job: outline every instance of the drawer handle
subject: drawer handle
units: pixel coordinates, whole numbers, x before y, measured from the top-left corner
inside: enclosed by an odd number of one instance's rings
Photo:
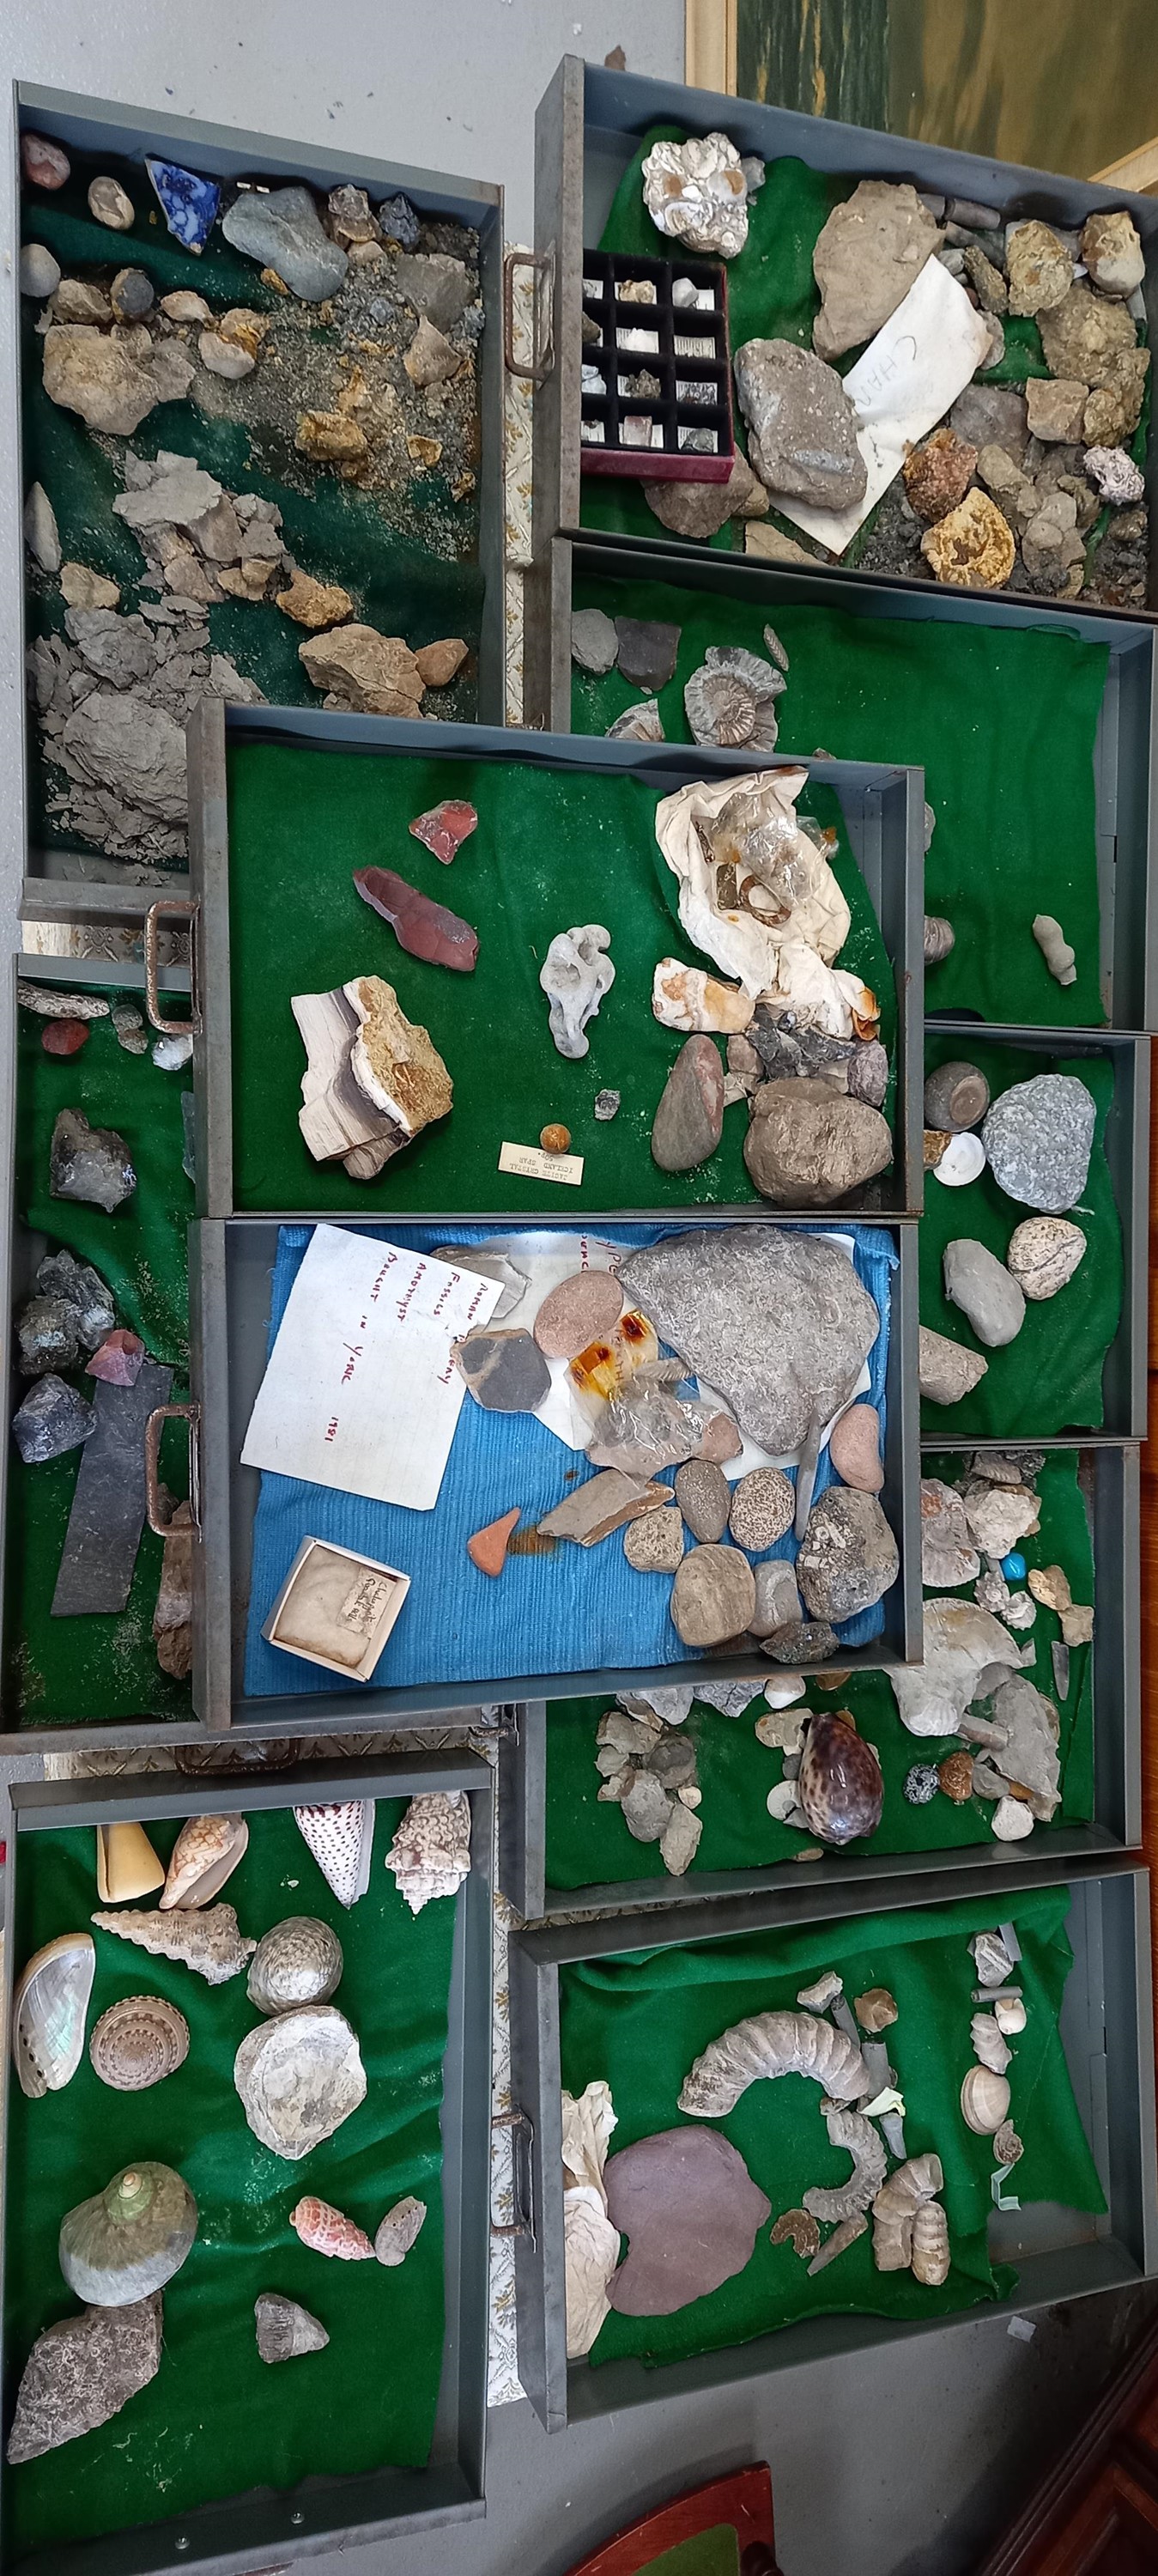
[[[197,929],[200,907],[196,899],[162,898],[148,907],[144,927],[144,949],[146,1008],[150,1023],[161,1035],[172,1036],[200,1035],[202,1027],[197,974]],[[158,944],[160,921],[166,916],[185,918],[190,926],[190,960],[191,1010],[188,1019],[171,1019],[162,1014],[160,1001]]]
[[[186,1420],[189,1430],[189,1502],[192,1525],[191,1535],[201,1538],[199,1499],[199,1439],[200,1405],[191,1402],[165,1405],[154,1409],[145,1424],[144,1449],[147,1523],[151,1531],[165,1539],[172,1534],[171,1520],[162,1517],[162,1494],[159,1470],[159,1452],[163,1425],[170,1419]]]
[[[535,385],[543,385],[554,369],[553,310],[555,275],[555,251],[553,246],[544,252],[511,247],[503,255],[503,344],[506,369],[512,376]],[[514,274],[520,268],[530,269],[533,278],[532,305],[532,357],[530,365],[518,360],[514,350]]]
[[[500,2223],[491,2216],[491,2231],[496,2238],[510,2240],[524,2237],[535,2243],[531,2161],[530,2152],[534,2134],[533,2125],[528,2114],[519,2107],[493,2116],[491,2129],[510,2131],[512,2144],[512,2205],[517,2215],[511,2223]]]

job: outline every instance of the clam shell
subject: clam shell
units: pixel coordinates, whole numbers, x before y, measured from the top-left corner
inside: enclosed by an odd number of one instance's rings
[[[330,2340],[328,2332],[314,2316],[297,2302],[276,2293],[261,2293],[255,2302],[256,2339],[260,2358],[270,2365],[325,2348]]]
[[[243,1816],[209,1815],[190,1819],[180,1831],[171,1856],[159,1904],[160,1910],[198,1908],[209,1904],[243,1858],[248,1842],[248,1826]]]
[[[318,1919],[293,1915],[273,1927],[259,1943],[250,1966],[247,1985],[249,1999],[264,2015],[271,2016],[312,2004],[327,2003],[338,1987],[344,1966],[341,1944],[331,1927]]]
[[[977,2134],[993,2135],[1007,2119],[1010,2103],[1010,2086],[1005,2076],[983,2065],[974,2065],[968,2071],[961,2086],[961,2110],[967,2125]]]
[[[305,2246],[325,2256],[348,2260],[374,2260],[374,2247],[365,2232],[336,2208],[313,2195],[304,2195],[290,2213],[289,2222]]]
[[[343,2014],[329,2005],[282,2013],[247,2034],[235,2057],[234,2079],[249,2126],[261,2142],[288,2160],[298,2160],[334,2133],[366,2097],[367,2083],[356,2036]]]
[[[426,2203],[413,2196],[407,2196],[395,2204],[379,2224],[374,2240],[374,2252],[378,2262],[389,2268],[397,2267],[411,2249],[419,2234],[427,2214]]]
[[[143,2299],[167,2282],[184,2263],[196,2236],[198,2205],[179,2174],[163,2163],[144,2161],[116,2173],[104,2190],[69,2211],[62,2222],[59,2239],[59,2264],[67,2284],[85,2303],[100,2307],[122,2307]]]
[[[180,2011],[161,1996],[145,1994],[117,2001],[102,2014],[90,2036],[89,2053],[94,2070],[101,2081],[116,2091],[136,2091],[150,2088],[178,2069],[188,2055],[190,2040],[188,2025]]]
[[[97,1892],[102,1904],[124,1902],[150,1894],[163,1886],[166,1872],[140,1824],[123,1821],[96,1828],[97,1858]]]
[[[203,1913],[177,1911],[167,1914],[132,1910],[115,1913],[96,1911],[90,1919],[100,1927],[151,1953],[176,1959],[213,1985],[222,1984],[241,1972],[258,1945],[255,1941],[239,1934],[236,1912],[229,1904],[218,1904]]]
[[[368,1889],[373,1835],[374,1801],[368,1800],[293,1808],[296,1823],[331,1890],[343,1905],[350,1908]]]
[[[95,1975],[96,1951],[90,1934],[62,1935],[35,1953],[18,1978],[12,2003],[12,2049],[21,2090],[32,2099],[64,2088],[75,2073],[83,2052],[87,2008]]]

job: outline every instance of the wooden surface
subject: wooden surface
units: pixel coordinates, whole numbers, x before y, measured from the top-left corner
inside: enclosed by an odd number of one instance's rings
[[[742,2576],[778,2576],[775,2564],[771,2479],[768,2467],[763,2462],[721,2478],[680,2497],[620,2532],[570,2571],[570,2576],[640,2576],[654,2561],[679,2544],[725,2524],[735,2530]]]

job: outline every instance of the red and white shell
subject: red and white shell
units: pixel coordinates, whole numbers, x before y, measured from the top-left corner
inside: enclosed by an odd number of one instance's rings
[[[371,2240],[357,2224],[331,2205],[312,2195],[304,2195],[290,2212],[290,2222],[303,2244],[325,2256],[348,2260],[374,2260],[375,2252]]]

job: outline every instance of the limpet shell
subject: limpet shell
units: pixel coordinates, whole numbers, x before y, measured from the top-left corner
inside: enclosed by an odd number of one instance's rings
[[[40,2098],[67,2085],[79,2065],[84,2046],[85,2021],[96,1968],[95,1944],[88,1933],[62,1935],[36,1952],[18,1977],[12,2003],[12,2050],[21,2089],[30,2098]]]
[[[118,2000],[101,2015],[89,2039],[89,2054],[95,2073],[109,2088],[127,2092],[147,2089],[163,2080],[183,2064],[189,2052],[190,2036],[187,2021],[178,2009],[161,1996],[145,1994]]]
[[[211,1902],[242,1859],[248,1844],[248,1827],[244,1817],[233,1815],[209,1815],[189,1819],[179,1833],[171,1857],[159,1903],[159,1910],[199,1908]]]
[[[961,2110],[966,2123],[975,2133],[983,2135],[996,2133],[1007,2119],[1010,2105],[1010,2087],[1006,2077],[982,2065],[974,2065],[968,2071],[961,2086]]]
[[[336,1990],[343,1972],[343,1951],[336,1933],[324,1921],[306,1916],[290,1916],[271,1928],[260,1941],[249,1968],[247,1987],[248,1998],[264,2015],[273,2016],[308,2005],[327,2003]]]
[[[400,2265],[418,2237],[427,2214],[426,2204],[411,2194],[398,2201],[383,2218],[375,2234],[374,2251],[378,2262],[389,2269]]]

